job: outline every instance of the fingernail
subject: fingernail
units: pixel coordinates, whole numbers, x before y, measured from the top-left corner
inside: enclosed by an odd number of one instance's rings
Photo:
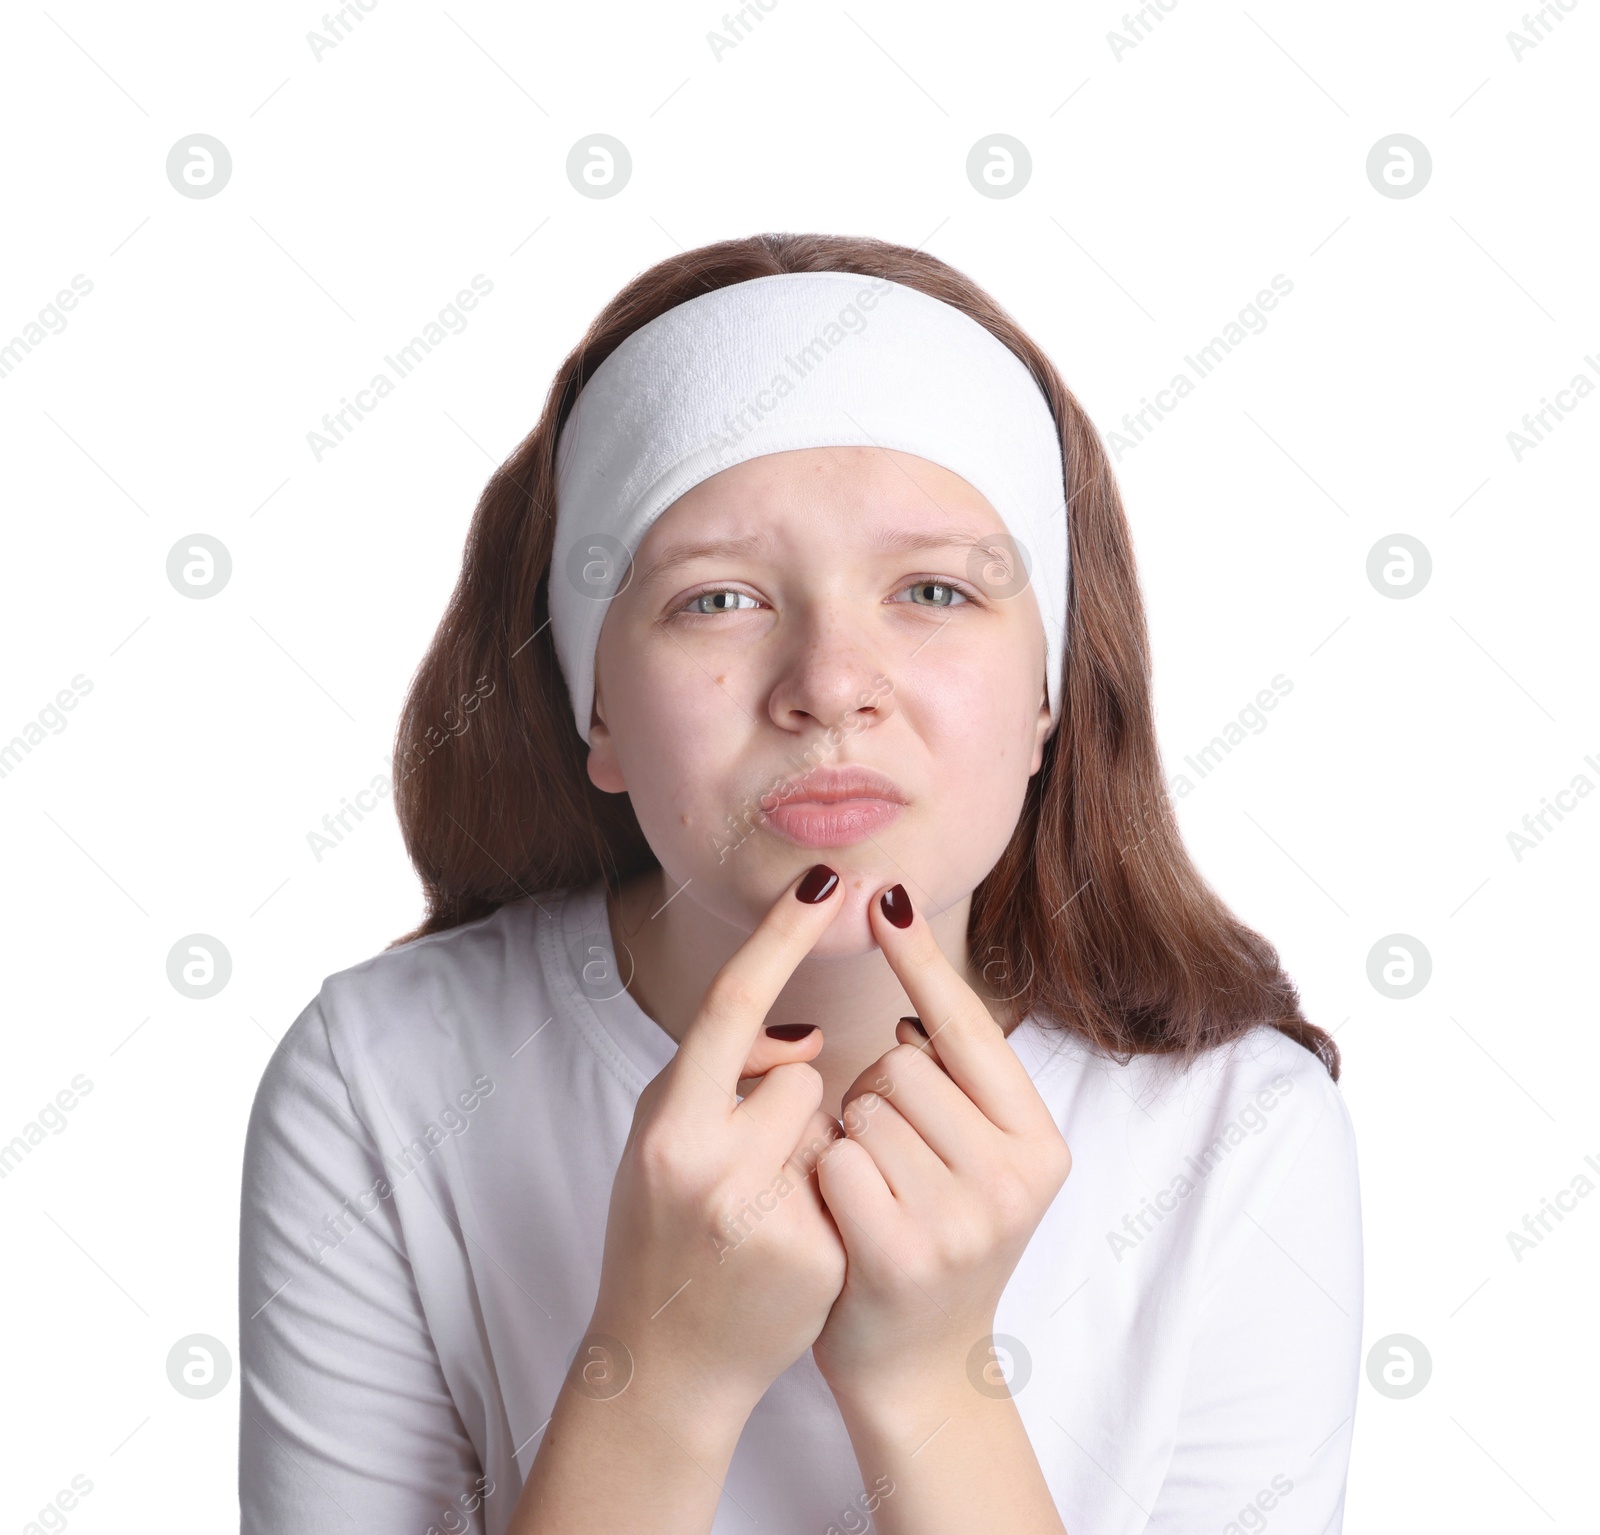
[[[796,889],[796,899],[808,904],[817,904],[826,899],[838,882],[838,875],[826,865],[818,864],[811,868]]]
[[[927,1038],[927,1032],[920,1018],[915,1016],[904,1016],[899,1021],[913,1026],[922,1037]]]
[[[896,884],[884,893],[880,900],[881,908],[886,918],[898,928],[907,928],[911,923],[913,914],[909,897],[902,884]]]
[[[808,1036],[817,1026],[813,1024],[779,1024],[765,1027],[765,1032],[769,1037],[788,1042],[798,1041]]]

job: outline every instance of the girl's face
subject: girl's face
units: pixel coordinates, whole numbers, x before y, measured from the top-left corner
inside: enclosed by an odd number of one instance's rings
[[[790,450],[745,461],[702,481],[658,518],[639,547],[626,588],[611,601],[598,644],[589,776],[602,791],[626,792],[672,892],[747,933],[793,877],[818,861],[839,871],[847,903],[814,952],[845,956],[874,948],[865,906],[881,887],[902,882],[918,907],[932,916],[967,896],[998,860],[1010,838],[1049,731],[1043,623],[998,513],[957,474],[912,454],[868,447]]]

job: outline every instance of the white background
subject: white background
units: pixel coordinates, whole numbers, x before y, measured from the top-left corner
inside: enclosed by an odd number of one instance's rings
[[[19,1133],[80,1072],[93,1087],[0,1183],[6,1295],[3,1529],[20,1529],[77,1474],[93,1481],[70,1529],[219,1530],[233,1522],[237,1385],[193,1401],[167,1383],[172,1344],[200,1332],[236,1349],[236,1212],[245,1117],[270,1049],[328,974],[363,960],[420,919],[420,893],[386,804],[318,862],[307,834],[388,766],[396,712],[454,581],[467,521],[487,475],[532,426],[555,366],[619,285],[676,249],[766,230],[869,234],[927,249],[981,282],[1043,345],[1105,433],[1281,272],[1293,294],[1119,465],[1152,626],[1160,732],[1170,774],[1281,673],[1291,694],[1179,807],[1186,838],[1223,898],[1278,946],[1311,1017],[1337,1033],[1364,1175],[1367,1343],[1401,1332],[1426,1345],[1433,1378],[1406,1401],[1361,1386],[1347,1530],[1581,1528],[1591,1518],[1600,1196],[1590,1195],[1519,1262],[1506,1235],[1600,1157],[1592,938],[1600,796],[1586,798],[1519,861],[1506,835],[1600,756],[1593,674],[1597,398],[1586,397],[1519,463],[1506,434],[1581,371],[1600,380],[1594,213],[1600,5],[1584,0],[1518,60],[1521,3],[1206,6],[1182,0],[1118,59],[1121,6],[968,8],[783,0],[717,61],[714,3],[423,7],[383,0],[317,61],[312,6],[48,4],[5,17],[2,346],[81,272],[94,291],[0,381],[5,653],[0,743],[14,736],[81,673],[93,691],[0,781],[7,996],[0,1143]],[[305,436],[480,272],[494,292],[320,464]],[[633,178],[613,199],[580,197],[564,170],[573,144],[600,131],[629,146]],[[171,946],[198,931],[227,946],[233,978],[209,1001],[181,997],[165,974]],[[166,180],[168,150],[198,132],[228,146],[233,177],[215,198],[183,198]],[[198,532],[228,547],[233,578],[216,598],[188,600],[166,578],[168,550]],[[1014,198],[980,197],[965,176],[968,151],[995,132],[1028,146],[1033,177]],[[1422,140],[1434,170],[1419,196],[1382,197],[1366,178],[1368,150],[1395,132]],[[1420,995],[1392,1001],[1366,978],[1371,947],[1393,932],[1421,940],[1434,970]],[[1368,550],[1395,532],[1421,540],[1434,564],[1425,590],[1394,601],[1367,580]]]

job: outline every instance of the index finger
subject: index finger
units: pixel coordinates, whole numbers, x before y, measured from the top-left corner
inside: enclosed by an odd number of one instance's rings
[[[767,1013],[798,965],[840,910],[841,881],[833,869],[818,863],[795,880],[776,901],[749,937],[716,973],[667,1070],[666,1096],[694,1110],[708,1110],[714,1105],[731,1114],[738,1106],[737,1085]]]
[[[893,887],[895,917],[889,917],[880,899],[870,902],[870,920],[882,951],[907,993],[945,1071],[994,1125],[1009,1133],[1025,1133],[1040,1129],[1045,1118],[1054,1123],[1028,1072],[986,1006],[946,957],[922,917],[914,912],[903,886]]]

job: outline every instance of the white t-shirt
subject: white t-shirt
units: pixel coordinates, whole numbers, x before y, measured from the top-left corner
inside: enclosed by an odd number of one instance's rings
[[[328,978],[280,1043],[257,1090],[244,1157],[240,1279],[242,1535],[503,1533],[596,1299],[610,1189],[639,1093],[677,1049],[615,978],[603,892],[599,884],[509,904],[488,918],[387,951]],[[1028,1019],[1007,1036],[1066,1135],[1074,1166],[1004,1289],[995,1324],[998,1360],[1066,1527],[1074,1535],[1227,1535],[1269,1527],[1274,1535],[1338,1535],[1361,1356],[1362,1254],[1356,1157],[1348,1109],[1318,1059],[1274,1029],[1260,1027],[1184,1072],[1157,1056],[1119,1065]],[[860,1530],[863,1480],[836,1404],[808,1352],[774,1382],[748,1421],[729,1468],[714,1534],[820,1535],[836,1524]]]

